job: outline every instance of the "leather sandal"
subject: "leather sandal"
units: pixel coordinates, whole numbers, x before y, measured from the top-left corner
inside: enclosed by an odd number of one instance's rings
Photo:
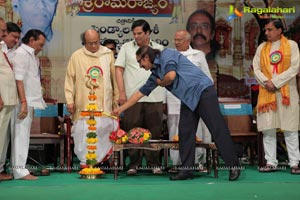
[[[277,167],[272,165],[267,165],[263,167],[260,167],[258,171],[262,173],[266,173],[275,172],[277,171]]]
[[[40,174],[41,172],[41,176],[49,176],[50,174],[50,170],[45,168],[43,168],[42,170],[41,168]]]
[[[295,166],[291,168],[291,174],[295,175],[296,174],[300,174],[300,168],[297,166]]]
[[[29,173],[32,175],[35,176],[49,176],[50,174],[50,170],[45,168],[41,168],[37,170]]]

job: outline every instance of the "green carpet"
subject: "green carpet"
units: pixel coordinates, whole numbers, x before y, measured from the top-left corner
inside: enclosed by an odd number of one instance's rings
[[[150,173],[143,172],[135,176],[128,176],[123,172],[119,173],[119,179],[114,181],[112,173],[103,175],[101,179],[89,180],[80,179],[80,175],[75,172],[71,173],[64,173],[52,172],[50,176],[40,176],[38,181],[25,181],[21,180],[3,181],[0,184],[0,200],[27,200],[35,198],[46,200],[57,200],[64,199],[68,200],[87,199],[102,199],[107,200],[114,199],[118,200],[122,199],[139,200],[149,199],[153,200],[160,199],[186,199],[190,200],[195,199],[222,199],[226,200],[243,199],[273,199],[298,199],[300,195],[299,189],[300,187],[300,176],[290,174],[288,169],[273,173],[263,174],[258,172],[255,166],[246,166],[241,175],[239,181],[231,182],[228,181],[228,171],[219,170],[219,178],[215,179],[211,173],[211,175],[195,173],[195,179],[183,181],[169,181],[169,175],[166,171],[163,175],[155,176]]]

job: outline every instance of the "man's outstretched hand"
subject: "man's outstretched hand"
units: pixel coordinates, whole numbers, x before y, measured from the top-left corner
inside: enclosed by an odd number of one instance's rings
[[[120,113],[121,113],[119,109],[120,108],[115,108],[115,110],[114,108],[111,114],[111,115],[119,117]]]

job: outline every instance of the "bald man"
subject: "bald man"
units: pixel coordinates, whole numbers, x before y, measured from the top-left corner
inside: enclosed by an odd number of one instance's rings
[[[185,30],[177,30],[174,36],[174,44],[176,49],[185,56],[193,63],[197,66],[212,80],[212,77],[209,70],[208,65],[206,61],[204,52],[200,51],[201,50],[192,49],[190,45],[191,41],[191,36],[189,32]],[[167,120],[169,135],[169,139],[172,140],[174,136],[178,134],[178,130],[181,101],[167,90],[166,100],[168,108],[168,120]],[[200,120],[198,126],[197,132],[197,136],[205,142],[211,142],[211,136],[208,130],[202,120]],[[178,150],[170,150],[170,155],[173,165],[176,166],[181,164],[180,158]],[[195,158],[195,164],[201,164],[205,159],[205,155],[203,149],[197,148]],[[176,168],[171,168],[168,172],[177,172]],[[202,169],[202,165],[199,165],[200,169]]]
[[[111,113],[112,109],[118,106],[117,101],[119,97],[119,94],[115,78],[114,55],[112,51],[106,47],[100,45],[100,36],[98,32],[92,29],[87,29],[81,36],[82,43],[84,46],[73,53],[70,59],[67,67],[67,71],[65,79],[65,94],[68,112],[72,113],[74,128],[73,136],[75,145],[74,147],[74,151],[80,161],[81,168],[87,167],[86,162],[86,155],[87,151],[86,144],[86,133],[89,132],[87,123],[86,122],[86,118],[80,117],[80,111],[86,110],[86,106],[89,102],[88,97],[90,89],[85,86],[86,77],[85,76],[94,70],[102,71],[102,76],[100,73],[97,77],[93,77],[99,83],[99,87],[95,89],[95,94],[97,98],[95,101],[99,110],[109,113]],[[109,140],[109,133],[118,127],[116,122],[110,118],[106,117],[102,117],[100,118],[96,118],[97,124],[98,145],[96,151],[98,163],[105,160],[111,153],[112,144]]]

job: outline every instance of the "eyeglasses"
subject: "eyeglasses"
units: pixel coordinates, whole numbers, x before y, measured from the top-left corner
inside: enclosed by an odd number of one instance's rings
[[[201,24],[195,23],[193,23],[188,26],[189,30],[194,31],[199,29],[200,28],[203,30],[208,30],[209,29],[211,25],[208,23],[199,23]]]
[[[100,42],[98,41],[94,41],[96,42],[85,42],[86,45],[91,46],[95,45],[96,46],[100,45]]]

